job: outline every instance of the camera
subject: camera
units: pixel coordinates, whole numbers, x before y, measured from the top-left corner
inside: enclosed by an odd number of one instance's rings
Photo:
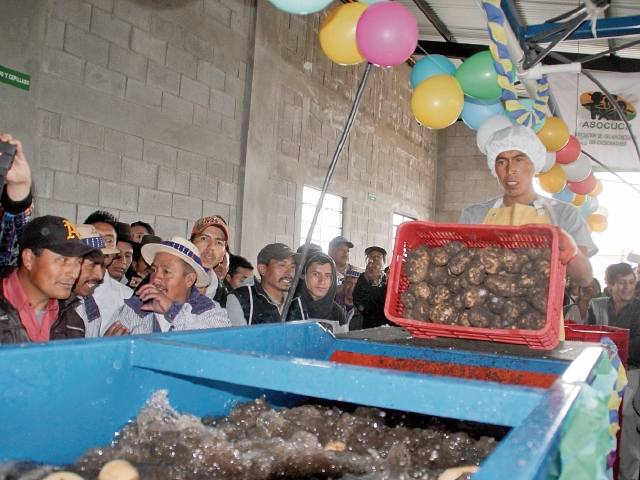
[[[0,141],[0,182],[4,183],[6,175],[12,164],[14,157],[16,153],[17,149],[16,145],[5,142]]]

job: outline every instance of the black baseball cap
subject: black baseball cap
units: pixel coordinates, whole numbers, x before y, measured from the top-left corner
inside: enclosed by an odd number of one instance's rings
[[[257,262],[259,264],[269,265],[268,264],[270,260],[284,260],[291,257],[295,257],[295,261],[299,262],[302,255],[293,251],[288,245],[280,243],[274,243],[266,246],[258,253]]]
[[[350,248],[354,248],[354,244],[349,241],[346,237],[342,236],[337,236],[330,241],[329,245],[329,249],[332,249],[342,244],[346,244]]]
[[[65,218],[51,215],[45,215],[34,219],[27,223],[21,235],[19,243],[20,253],[25,249],[48,249],[57,254],[69,257],[76,257],[83,256],[97,248],[83,243],[80,235],[75,225]]]
[[[377,251],[383,254],[383,255],[386,259],[387,254],[386,250],[384,248],[376,246],[370,246],[365,249],[364,253],[367,255],[373,251]]]

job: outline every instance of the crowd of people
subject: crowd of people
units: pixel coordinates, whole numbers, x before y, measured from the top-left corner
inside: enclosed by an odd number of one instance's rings
[[[331,240],[327,254],[318,245],[311,245],[300,282],[293,286],[295,270],[303,255],[280,243],[266,245],[258,254],[255,270],[250,260],[229,251],[229,232],[225,219],[216,214],[195,220],[189,239],[176,236],[165,239],[158,237],[150,224],[140,221],[129,224],[120,221],[109,212],[96,210],[80,224],[58,216],[49,215],[33,218],[34,205],[29,167],[20,142],[3,133],[0,140],[16,146],[16,153],[2,193],[2,260],[0,302],[5,320],[0,320],[0,344],[47,341],[52,339],[85,338],[248,325],[298,320],[319,320],[332,332],[342,332],[388,324],[383,312],[386,277],[386,250],[373,246],[366,249],[367,266],[363,271],[350,264],[350,250],[355,246],[342,235]],[[286,318],[282,318],[284,304],[289,295],[292,301]]]
[[[302,246],[296,251],[281,242],[267,245],[258,252],[255,269],[250,261],[229,251],[229,232],[225,219],[215,214],[196,220],[189,239],[176,236],[166,239],[158,238],[151,225],[143,222],[123,223],[107,212],[97,210],[77,225],[61,217],[49,215],[31,219],[34,209],[30,171],[20,142],[3,133],[0,139],[17,147],[1,198],[0,266],[0,344],[45,341],[52,339],[108,336],[249,325],[298,320],[319,321],[334,333],[390,325],[384,313],[388,271],[386,250],[376,245],[365,248],[366,267],[361,270],[350,263],[350,251],[355,247],[344,235],[333,238],[326,253],[317,245]],[[637,479],[640,466],[640,416],[633,410],[631,400],[638,388],[640,373],[640,301],[634,297],[636,274],[627,263],[610,266],[605,283],[610,296],[600,297],[600,285],[593,278],[589,258],[598,252],[584,221],[574,206],[538,195],[533,188],[533,177],[546,163],[546,149],[531,129],[517,125],[492,133],[485,146],[488,166],[505,193],[487,202],[465,207],[458,222],[492,225],[550,224],[558,231],[560,261],[565,264],[574,300],[565,311],[566,317],[580,323],[616,326],[630,329],[628,369],[629,385],[624,399],[621,465],[621,479]],[[294,286],[295,272],[307,250],[300,281]]]

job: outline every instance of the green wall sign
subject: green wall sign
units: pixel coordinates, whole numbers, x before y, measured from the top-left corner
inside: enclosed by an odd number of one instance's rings
[[[30,76],[23,73],[12,70],[0,65],[0,82],[2,82],[28,91],[30,88]]]
[[[368,193],[367,196],[367,200],[374,202],[378,201],[377,200],[377,195],[373,193]]]

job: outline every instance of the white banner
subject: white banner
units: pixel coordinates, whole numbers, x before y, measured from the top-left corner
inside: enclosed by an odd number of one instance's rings
[[[550,74],[549,79],[551,95],[561,117],[569,127],[570,133],[580,141],[583,149],[611,169],[629,171],[640,171],[640,160],[628,130],[617,111],[600,88],[583,74]],[[640,84],[637,73],[624,74],[620,73],[589,71],[612,95],[624,111],[637,139],[640,128],[640,118],[637,114],[640,106]]]

